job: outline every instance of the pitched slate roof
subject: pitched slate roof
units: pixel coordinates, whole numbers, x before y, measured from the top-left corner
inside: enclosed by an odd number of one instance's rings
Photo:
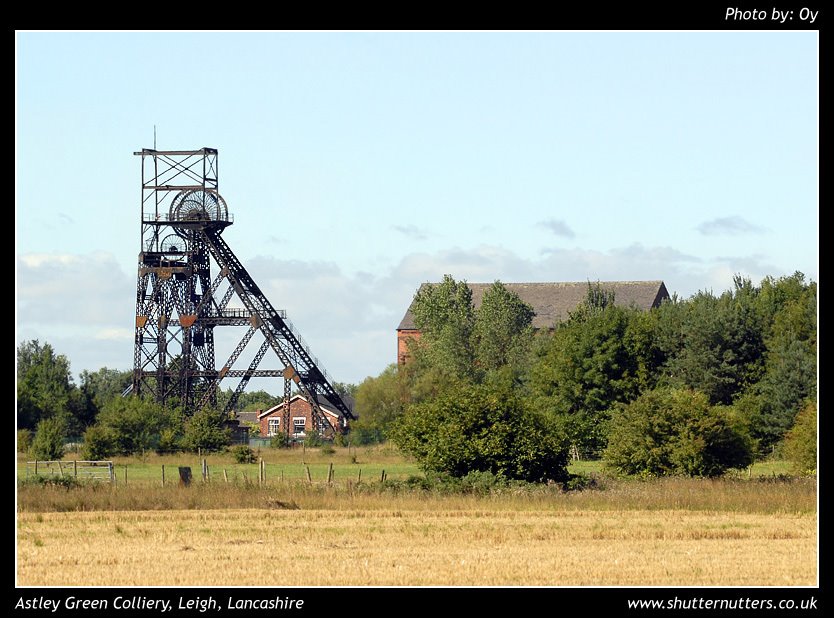
[[[243,422],[247,422],[256,423],[258,419],[257,420],[258,412],[256,411],[250,411],[248,412],[240,412],[236,413],[236,420]]]
[[[504,283],[505,287],[516,294],[533,308],[535,315],[531,325],[536,329],[551,328],[558,321],[565,320],[572,311],[586,298],[589,282],[517,283]],[[658,306],[665,299],[670,297],[663,281],[630,281],[598,282],[602,289],[613,292],[615,305],[646,310]],[[475,309],[480,307],[484,293],[492,284],[488,283],[466,283],[472,291],[472,298]],[[411,309],[413,305],[413,300],[396,330],[413,330],[417,329]],[[429,284],[423,283],[420,288]]]

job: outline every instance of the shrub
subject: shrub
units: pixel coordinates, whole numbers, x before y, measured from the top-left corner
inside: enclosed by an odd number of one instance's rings
[[[333,445],[328,442],[324,442],[321,447],[319,451],[321,455],[331,455],[335,453],[335,449]]]
[[[255,452],[247,445],[236,445],[230,449],[230,450],[236,463],[243,464],[248,464],[255,463],[257,459]]]
[[[27,453],[31,449],[33,436],[32,431],[28,429],[19,429],[17,432],[17,453]]]
[[[322,437],[317,430],[312,430],[306,434],[304,441],[305,446],[313,448],[321,446],[323,443]]]
[[[83,483],[73,476],[47,476],[37,475],[20,480],[18,484],[25,486],[29,485],[40,486],[49,486],[60,487],[68,490],[74,488],[81,487]]]
[[[111,429],[100,425],[94,425],[87,428],[84,435],[84,444],[81,455],[83,459],[92,460],[102,460],[111,457],[117,450],[116,439]]]
[[[181,437],[179,429],[174,427],[168,427],[160,430],[159,436],[159,440],[156,447],[156,451],[160,454],[171,453],[178,451],[181,447]]]
[[[608,445],[604,457],[609,467],[622,474],[648,476],[682,475],[712,477],[719,476],[729,469],[749,466],[752,462],[752,443],[742,425],[734,416],[731,408],[710,405],[708,398],[703,393],[687,389],[657,389],[645,393],[633,402],[618,409],[613,413]]]
[[[38,423],[32,444],[32,454],[36,459],[45,460],[57,460],[62,458],[64,454],[64,446],[63,442],[66,430],[66,424],[59,418],[53,417],[42,420]]]
[[[810,402],[798,413],[793,427],[788,433],[784,441],[783,450],[784,455],[792,464],[794,471],[799,474],[813,474],[817,467],[817,411],[815,402]]]
[[[427,471],[447,473],[455,477],[463,477],[475,472],[487,473],[505,478],[536,482],[551,480],[562,481],[567,478],[567,445],[563,436],[557,434],[552,425],[545,422],[543,418],[528,410],[523,401],[515,395],[510,387],[497,385],[463,385],[454,387],[434,399],[410,406],[401,418],[401,422],[392,430],[392,440],[405,452],[414,456]]]
[[[204,408],[193,415],[186,423],[182,443],[184,448],[191,451],[204,450],[222,450],[228,445],[231,439],[230,431],[222,426],[222,417],[220,413],[209,408]]]
[[[176,410],[165,409],[155,402],[135,396],[113,398],[105,404],[98,416],[98,423],[111,431],[115,441],[116,452],[127,454],[142,452],[159,448],[162,432],[167,429],[175,429],[182,423]]]

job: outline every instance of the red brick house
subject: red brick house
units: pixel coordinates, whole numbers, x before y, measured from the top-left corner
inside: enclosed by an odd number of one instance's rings
[[[521,299],[533,308],[534,314],[532,325],[535,330],[553,328],[556,323],[566,319],[571,311],[574,311],[587,296],[589,282],[519,283],[503,283],[507,290],[516,293]],[[614,293],[614,305],[632,307],[645,311],[660,305],[662,301],[670,297],[663,281],[631,281],[599,282],[600,288]],[[410,305],[397,329],[397,362],[404,365],[408,358],[408,340],[419,339],[421,333],[415,324]],[[484,283],[466,283],[472,292],[472,301],[476,310],[480,307],[484,293],[492,284]]]
[[[323,436],[327,433],[327,427],[323,424],[316,426],[312,412],[312,407],[305,396],[299,393],[290,398],[288,419],[285,413],[285,407],[283,402],[263,411],[258,412],[257,416],[261,437],[270,437],[280,434],[286,434],[289,428],[289,438],[294,439],[304,439],[308,433],[315,429]],[[348,429],[347,419],[322,396],[318,404],[327,420],[336,432],[344,434]],[[344,402],[351,410],[354,404],[350,397],[342,396]]]

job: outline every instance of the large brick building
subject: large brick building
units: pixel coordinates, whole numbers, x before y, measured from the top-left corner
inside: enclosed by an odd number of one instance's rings
[[[549,329],[554,327],[556,323],[567,318],[570,312],[575,310],[587,296],[589,283],[584,282],[523,283],[504,283],[505,288],[517,295],[533,308],[534,314],[532,325],[534,329]],[[614,293],[614,304],[619,306],[634,307],[645,311],[658,306],[664,300],[670,297],[663,281],[632,281],[598,282],[601,289]],[[413,300],[397,328],[397,358],[399,364],[404,364],[408,357],[408,340],[419,339],[421,333],[415,323],[412,311]],[[472,292],[472,299],[475,310],[480,307],[484,293],[492,284],[484,283],[466,283]]]
[[[326,428],[314,421],[311,403],[301,394],[297,394],[290,398],[289,427],[289,438],[294,439],[304,439],[308,433],[314,429],[324,436]],[[269,437],[287,433],[284,403],[282,402],[270,408],[258,412],[257,416],[261,437]],[[339,413],[339,411],[322,397],[319,406],[331,426],[339,433],[345,433],[348,429],[347,419]],[[352,409],[352,398],[342,395],[342,399],[347,406]]]

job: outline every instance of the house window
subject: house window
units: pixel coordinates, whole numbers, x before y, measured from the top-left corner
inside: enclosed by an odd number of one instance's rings
[[[305,433],[305,422],[306,422],[305,418],[294,418],[293,421],[294,429],[294,433],[296,434]]]
[[[267,436],[273,436],[277,435],[280,431],[280,418],[268,418],[268,429]]]

